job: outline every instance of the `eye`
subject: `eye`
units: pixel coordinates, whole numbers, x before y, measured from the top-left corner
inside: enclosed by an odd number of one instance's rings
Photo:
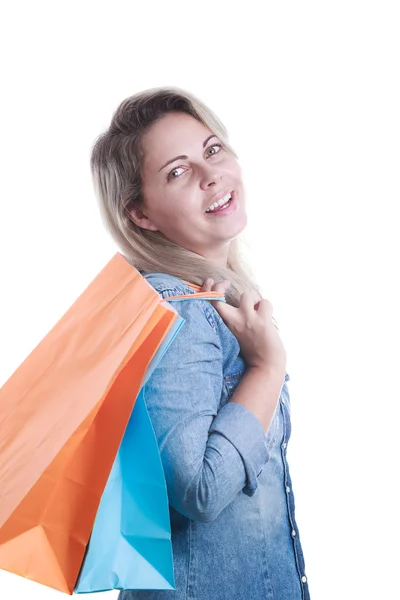
[[[214,149],[213,153],[208,154],[207,158],[216,154],[218,154],[223,147],[223,144],[219,143],[217,143],[208,147],[206,151],[207,152],[210,150]],[[175,173],[181,169],[182,171],[186,170],[182,167],[177,167],[172,170],[171,170],[167,176],[167,180],[170,180],[179,178],[182,173],[178,174]]]
[[[184,169],[181,167],[176,167],[168,174],[167,179],[172,179],[180,177],[173,174],[180,169]]]
[[[211,156],[220,152],[220,151],[223,146],[221,143],[216,143],[218,144],[214,144],[208,148],[207,147],[207,151],[212,149],[214,148],[218,148],[218,150],[213,152],[214,153],[208,155]]]

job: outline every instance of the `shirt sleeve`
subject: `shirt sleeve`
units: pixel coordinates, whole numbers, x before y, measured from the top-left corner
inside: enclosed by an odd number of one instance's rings
[[[170,505],[188,518],[206,522],[211,521],[242,492],[251,497],[256,491],[259,476],[269,458],[263,427],[253,413],[238,403],[227,403],[218,411],[223,386],[222,353],[219,334],[209,323],[203,307],[203,300],[193,299],[173,303],[173,307],[186,320],[144,388],[144,397],[157,439],[165,475]],[[176,295],[175,289],[168,295]]]

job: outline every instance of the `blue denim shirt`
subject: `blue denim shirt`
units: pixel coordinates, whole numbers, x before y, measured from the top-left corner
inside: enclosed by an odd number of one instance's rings
[[[141,590],[120,592],[119,600],[308,600],[309,592],[299,533],[295,518],[295,503],[286,454],[291,431],[289,394],[286,374],[277,408],[269,429],[265,434],[260,421],[245,407],[230,400],[247,367],[240,354],[239,343],[209,301],[198,299],[170,302],[186,321],[144,388],[144,396],[157,439],[165,474],[169,501],[176,590]],[[175,276],[156,273],[147,276],[147,280],[162,297],[194,293],[193,289]]]

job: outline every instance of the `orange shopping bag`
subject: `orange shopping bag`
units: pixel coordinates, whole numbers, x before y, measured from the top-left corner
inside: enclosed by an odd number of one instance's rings
[[[102,494],[132,411],[148,365],[178,315],[120,254],[116,254],[67,312],[20,366],[0,390],[0,568],[71,594],[77,580]]]

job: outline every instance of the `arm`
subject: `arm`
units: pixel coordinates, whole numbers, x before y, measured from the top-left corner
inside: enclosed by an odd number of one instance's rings
[[[249,367],[237,387],[230,401],[238,403],[245,407],[253,413],[261,423],[265,432],[268,433],[269,428],[273,419],[278,403],[284,382],[284,378],[279,370],[272,368],[263,369],[256,367]]]
[[[144,396],[157,439],[165,474],[170,505],[190,519],[207,522],[214,520],[224,508],[233,501],[240,491],[252,497],[257,488],[257,479],[268,460],[268,454],[263,427],[259,419],[248,408],[237,402],[229,402],[218,411],[223,384],[222,355],[219,336],[207,320],[201,300],[188,300],[173,305],[186,321],[144,388]],[[265,386],[257,384],[261,397],[265,392]],[[244,384],[241,388],[243,394]]]

